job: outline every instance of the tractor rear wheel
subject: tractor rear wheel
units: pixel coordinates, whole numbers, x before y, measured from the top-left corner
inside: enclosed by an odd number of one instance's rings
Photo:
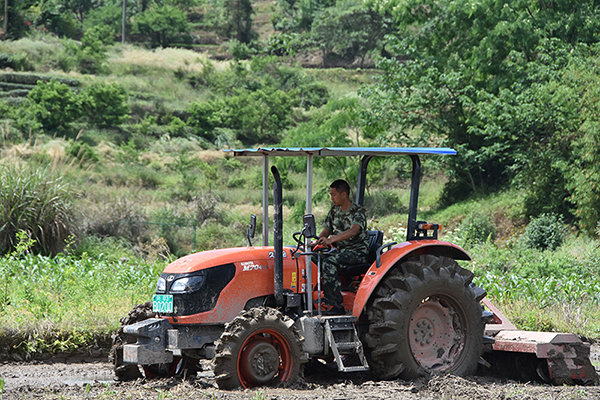
[[[305,361],[301,349],[302,338],[295,326],[293,320],[274,309],[266,307],[259,307],[244,311],[225,326],[225,330],[216,344],[216,354],[213,360],[215,377],[218,386],[222,389],[248,388],[260,386],[289,385],[297,379],[300,369],[301,363]]]
[[[485,323],[482,319],[482,308],[479,302],[487,293],[472,283],[473,273],[459,266],[454,259],[429,255],[409,259],[392,268],[378,286],[367,307],[369,327],[363,338],[367,345],[370,367],[380,379],[392,379],[396,378],[411,379],[437,372],[451,373],[463,376],[475,373],[482,352]]]

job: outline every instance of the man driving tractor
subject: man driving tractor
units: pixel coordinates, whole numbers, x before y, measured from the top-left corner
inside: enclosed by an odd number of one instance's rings
[[[341,179],[333,182],[330,186],[330,196],[333,204],[324,221],[322,231],[314,244],[319,245],[336,247],[337,251],[323,254],[321,264],[323,287],[324,306],[326,311],[333,314],[344,314],[343,299],[341,292],[341,283],[338,273],[349,265],[358,264],[367,262],[368,254],[368,243],[366,209],[350,200],[350,187],[346,181]]]

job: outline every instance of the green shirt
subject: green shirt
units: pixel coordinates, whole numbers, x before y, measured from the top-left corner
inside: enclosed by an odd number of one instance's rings
[[[368,246],[367,223],[366,212],[365,208],[357,204],[353,204],[346,212],[342,211],[340,206],[332,206],[323,223],[323,228],[330,232],[331,235],[337,235],[351,228],[353,224],[359,225],[360,229],[358,233],[352,237],[342,241],[336,242],[335,246],[340,250],[352,249],[351,250],[368,252]]]

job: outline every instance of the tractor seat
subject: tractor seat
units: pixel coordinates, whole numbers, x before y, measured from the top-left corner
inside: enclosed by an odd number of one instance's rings
[[[348,277],[361,275],[366,273],[369,268],[376,259],[376,253],[378,248],[382,245],[383,241],[383,232],[378,230],[371,230],[367,231],[369,243],[368,263],[350,265],[345,268],[341,273],[343,275]]]

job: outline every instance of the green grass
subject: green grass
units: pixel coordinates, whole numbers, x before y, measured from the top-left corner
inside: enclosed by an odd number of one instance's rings
[[[32,38],[25,38],[14,41],[7,40],[0,42],[0,52],[19,55],[20,54],[26,54],[28,63],[38,71],[43,72],[56,68],[60,56],[64,49],[64,45],[58,39],[47,35],[43,40]]]
[[[69,350],[88,344],[96,334],[107,334],[116,330],[122,317],[135,305],[148,300],[153,292],[157,277],[165,266],[164,262],[149,263],[141,259],[110,260],[108,256],[101,254],[91,258],[86,252],[80,256],[59,255],[53,258],[22,253],[9,255],[0,259],[0,326],[0,338],[13,341],[19,338],[11,350],[25,355],[38,352],[53,352]]]
[[[596,340],[600,339],[600,308],[600,266],[596,263],[600,253],[600,241],[588,237],[572,235],[563,245],[554,251],[530,249],[525,247],[522,238],[515,236],[500,246],[490,243],[475,246],[469,249],[474,261],[468,267],[476,273],[475,282],[488,291],[488,297],[500,307],[510,320],[520,328],[526,330],[557,331],[575,333],[586,338]]]
[[[348,70],[340,68],[332,68],[328,69],[311,69],[307,70],[307,74],[314,76],[318,81],[326,85],[328,89],[334,98],[349,97],[353,97],[357,96],[357,92],[361,85],[373,82],[373,77],[380,73],[376,70],[370,70],[366,69]]]
[[[440,209],[434,205],[428,210],[424,210],[420,216],[429,221],[434,221],[442,224],[450,229],[455,228],[465,217],[475,214],[485,214],[491,216],[498,230],[498,237],[511,236],[515,227],[519,227],[524,224],[525,214],[522,198],[523,194],[518,191],[513,190],[502,192],[481,198],[476,198],[454,204],[448,207]],[[438,187],[441,192],[442,187],[441,185]]]

